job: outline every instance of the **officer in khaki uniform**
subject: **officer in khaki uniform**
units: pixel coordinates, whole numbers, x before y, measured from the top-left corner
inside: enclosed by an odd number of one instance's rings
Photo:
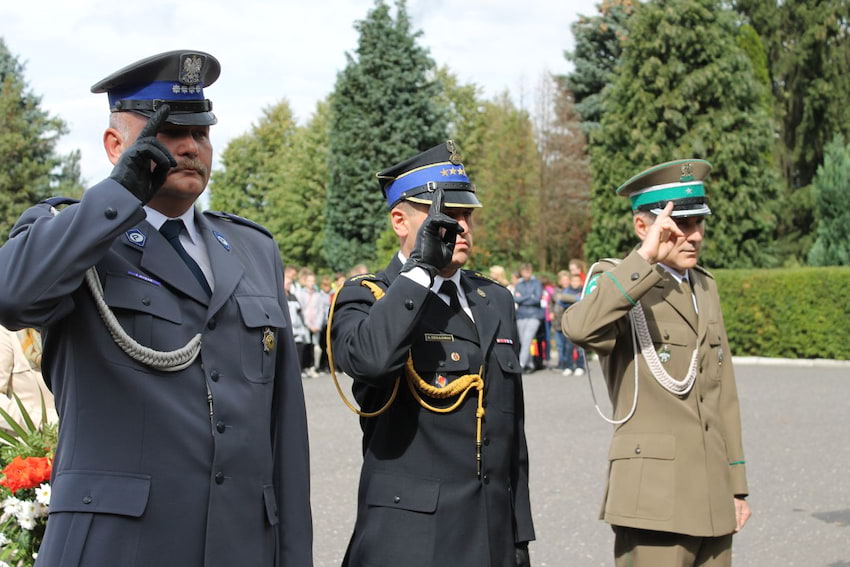
[[[598,353],[607,384],[615,428],[609,452],[608,485],[601,517],[615,528],[615,565],[641,567],[730,566],[732,534],[741,529],[750,515],[737,391],[716,283],[710,273],[697,265],[704,232],[704,217],[710,214],[703,181],[712,167],[706,160],[690,159],[665,163],[643,171],[622,185],[616,192],[631,199],[634,231],[642,243],[623,260],[601,260],[589,275],[585,297],[565,312],[562,327],[573,342]]]
[[[378,173],[389,209],[392,227],[400,241],[400,251],[382,272],[352,277],[338,293],[330,321],[332,344],[328,358],[354,379],[353,392],[365,414],[362,419],[363,457],[356,524],[343,565],[347,567],[529,567],[528,542],[534,539],[528,484],[528,468],[518,335],[512,296],[503,286],[477,273],[460,269],[467,262],[473,247],[473,212],[481,205],[452,142],[439,145]]]

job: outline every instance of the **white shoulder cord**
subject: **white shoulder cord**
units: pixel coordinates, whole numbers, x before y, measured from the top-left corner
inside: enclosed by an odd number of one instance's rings
[[[657,355],[648,328],[644,312],[639,301],[629,312],[634,350],[634,393],[633,402],[630,410],[624,418],[615,420],[604,415],[599,406],[593,387],[589,365],[587,375],[592,396],[597,413],[607,422],[613,425],[619,425],[628,421],[635,414],[638,397],[639,383],[639,364],[638,353],[642,355],[654,378],[663,387],[673,394],[682,396],[687,394],[692,388],[695,381],[697,370],[698,348],[694,349],[688,373],[684,379],[680,381],[673,378],[667,373]],[[583,298],[590,278],[588,278],[582,291]],[[587,273],[592,274],[597,261]]]
[[[93,266],[86,271],[85,278],[94,300],[99,313],[114,341],[128,356],[141,363],[161,371],[173,372],[184,369],[191,365],[197,357],[200,351],[202,334],[197,334],[182,348],[172,351],[158,351],[142,345],[133,339],[121,326],[119,322],[105,301],[101,284],[96,270]],[[58,214],[57,210],[51,206],[51,211],[54,216]]]

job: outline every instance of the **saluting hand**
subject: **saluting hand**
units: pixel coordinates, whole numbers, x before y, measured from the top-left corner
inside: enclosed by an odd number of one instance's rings
[[[402,269],[403,272],[418,266],[426,270],[432,279],[451,262],[457,235],[464,232],[458,221],[443,213],[443,191],[441,187],[434,192],[428,215],[418,230],[414,246],[407,261]]]
[[[123,152],[109,177],[113,179],[126,188],[144,204],[148,203],[164,183],[170,169],[177,165],[175,160],[169,151],[156,137],[161,125],[167,118],[170,112],[170,106],[164,103],[150,118],[132,145]]]
[[[649,227],[648,231],[638,252],[645,260],[652,264],[663,262],[673,250],[677,243],[679,238],[685,238],[684,234],[670,215],[675,204],[669,200],[663,211],[658,214],[653,224]]]

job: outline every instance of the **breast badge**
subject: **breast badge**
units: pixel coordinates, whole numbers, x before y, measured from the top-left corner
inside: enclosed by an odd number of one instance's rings
[[[665,344],[659,347],[657,351],[658,359],[663,363],[667,363],[671,358],[671,350],[669,345]]]
[[[263,349],[265,353],[269,353],[274,349],[275,345],[275,337],[273,332],[270,327],[266,327],[263,332],[262,345],[263,343]]]

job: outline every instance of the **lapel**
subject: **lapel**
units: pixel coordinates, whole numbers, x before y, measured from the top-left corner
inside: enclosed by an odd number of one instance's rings
[[[689,276],[697,299],[697,303],[700,313],[698,324],[698,334],[699,340],[697,344],[700,344],[707,334],[707,326],[710,318],[709,307],[708,285],[705,276],[696,270],[692,269]]]
[[[681,317],[691,328],[696,335],[698,327],[698,321],[694,316],[692,304],[692,298],[687,294],[683,292],[677,281],[670,274],[666,273],[659,285],[663,290],[662,294],[664,299]]]
[[[161,233],[146,221],[142,222],[122,235],[121,240],[123,244],[137,250],[141,251],[140,267],[145,271],[154,275],[163,282],[173,287],[202,304],[206,306],[210,300],[188,267]],[[138,231],[145,235],[144,246],[139,246],[132,243],[126,234],[132,230]]]
[[[208,253],[215,283],[213,293],[209,303],[208,318],[216,313],[233,293],[236,286],[241,279],[245,271],[243,264],[233,251],[234,241],[229,235],[225,233],[226,227],[216,226],[205,216],[196,212],[195,220],[206,246]],[[214,228],[225,239],[230,247],[229,251],[213,233]]]
[[[493,312],[489,298],[486,294],[482,295],[477,291],[480,289],[462,270],[461,275],[461,287],[473,314],[477,331],[479,343],[486,359],[488,349],[492,344],[498,327],[499,317],[493,317]]]

